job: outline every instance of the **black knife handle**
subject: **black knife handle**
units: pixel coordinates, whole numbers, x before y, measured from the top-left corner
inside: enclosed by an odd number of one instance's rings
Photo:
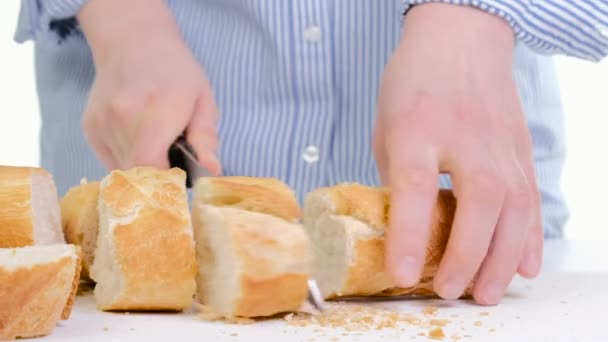
[[[183,152],[178,145],[185,147],[193,156],[197,157],[197,156],[193,148],[187,141],[184,134],[183,134],[178,137],[170,147],[168,153],[168,157],[171,168],[180,168],[186,172],[186,187],[191,189],[192,185],[192,178],[189,171],[186,157]]]

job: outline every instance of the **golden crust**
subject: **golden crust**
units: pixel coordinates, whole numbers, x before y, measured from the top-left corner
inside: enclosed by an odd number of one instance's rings
[[[284,183],[277,179],[271,178],[265,178],[229,176],[225,177],[218,177],[200,178],[195,185],[197,200],[200,204],[205,204],[224,207],[233,207],[267,214],[282,218],[293,222],[299,220],[300,216],[300,209],[293,191]]]
[[[100,182],[96,182],[86,183],[70,189],[62,199],[60,203],[62,220],[62,226],[67,243],[75,244],[82,248],[82,268],[81,277],[85,280],[89,280],[89,267],[93,263],[98,227],[98,212],[97,208]]]
[[[47,172],[43,169],[27,167],[22,167],[2,166],[0,169],[0,194],[0,248],[22,247],[34,244],[33,221],[31,202],[31,184],[33,172]]]
[[[284,273],[272,278],[261,279],[245,276],[241,279],[241,285],[242,295],[237,300],[234,316],[239,317],[260,317],[271,316],[278,313],[284,312],[295,311],[300,308],[302,304],[306,299],[308,291],[307,286],[307,282],[308,278],[307,274],[297,273]]]
[[[74,291],[73,285],[75,276],[74,272],[80,263],[72,256],[66,256],[54,261],[10,270],[0,266],[0,340],[44,336],[50,334],[59,320],[63,317],[67,318],[69,314],[66,304]]]
[[[191,305],[195,289],[196,263],[185,184],[185,172],[176,168],[165,171],[145,167],[141,167],[125,171],[114,171],[102,182],[99,199],[107,210],[106,214],[110,218],[117,219],[135,216],[128,223],[120,224],[110,227],[114,254],[125,278],[125,288],[116,301],[100,308],[106,310],[182,310]],[[96,279],[99,287],[101,279]]]
[[[307,194],[306,202],[318,202],[326,205],[323,209],[329,211],[335,215],[350,216],[363,222],[378,230],[385,230],[388,220],[389,198],[389,191],[385,188],[375,188],[353,183],[343,183],[332,187],[320,188],[313,191]],[[319,212],[317,215],[323,214]]]
[[[75,246],[76,251],[77,259],[75,263],[75,270],[73,279],[72,283],[72,287],[65,306],[62,312],[61,319],[66,321],[71,316],[72,308],[75,300],[79,285],[80,281],[80,276],[82,269],[82,250],[79,246]]]

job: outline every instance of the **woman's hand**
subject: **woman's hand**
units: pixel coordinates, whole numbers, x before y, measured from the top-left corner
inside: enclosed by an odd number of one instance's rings
[[[193,146],[202,164],[215,174],[220,173],[220,165],[215,155],[217,144],[216,123],[218,112],[210,86],[202,69],[183,42],[172,16],[162,0],[131,0],[126,2],[117,0],[90,0],[77,16],[93,52],[96,69],[96,75],[87,107],[84,114],[83,123],[88,140],[106,167],[110,169],[140,166],[168,167],[168,150],[173,141],[185,131],[188,140]]]
[[[434,282],[435,291],[445,299],[454,299],[460,296],[473,279],[478,276],[473,293],[477,302],[483,304],[498,304],[516,272],[529,277],[537,275],[541,264],[543,237],[539,195],[536,184],[531,141],[512,75],[513,35],[508,25],[500,19],[475,9],[443,4],[428,4],[415,7],[407,15],[403,39],[385,71],[381,85],[374,141],[374,149],[383,180],[392,189],[391,224],[387,240],[387,265],[399,285],[406,287],[416,283],[421,275],[429,233],[431,214],[438,193],[438,174],[443,171],[451,175],[454,193],[458,201],[455,219],[447,248]]]

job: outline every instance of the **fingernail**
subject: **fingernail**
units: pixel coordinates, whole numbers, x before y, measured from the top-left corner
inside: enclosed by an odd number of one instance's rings
[[[503,295],[503,287],[500,283],[496,282],[489,282],[491,283],[487,284],[484,290],[483,299],[484,303],[481,304],[484,304],[493,305],[498,303],[502,297]]]
[[[465,282],[463,279],[456,277],[447,280],[443,284],[439,289],[440,294],[444,299],[449,300],[455,300],[459,298],[462,294],[464,290],[465,286]]]
[[[398,274],[398,278],[399,286],[404,287],[408,287],[416,285],[418,282],[419,273],[417,259],[412,256],[404,256],[401,260],[399,264]]]
[[[540,259],[537,254],[537,253],[533,252],[529,252],[524,261],[525,269],[529,271],[527,272],[533,273],[537,273],[540,267]]]

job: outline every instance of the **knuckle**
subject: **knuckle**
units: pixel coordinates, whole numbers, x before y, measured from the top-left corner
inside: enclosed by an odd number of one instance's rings
[[[128,96],[119,95],[113,98],[109,101],[108,108],[108,115],[111,119],[116,120],[120,122],[126,122],[137,110],[133,100]]]
[[[506,181],[495,172],[487,170],[481,170],[472,174],[469,181],[468,191],[464,190],[464,197],[474,198],[480,200],[492,201],[503,197],[506,190]]]
[[[408,167],[403,169],[395,170],[393,169],[390,175],[391,182],[392,182],[391,186],[397,189],[404,189],[425,192],[433,191],[437,186],[438,180],[438,176],[434,171],[426,169],[422,167]]]

